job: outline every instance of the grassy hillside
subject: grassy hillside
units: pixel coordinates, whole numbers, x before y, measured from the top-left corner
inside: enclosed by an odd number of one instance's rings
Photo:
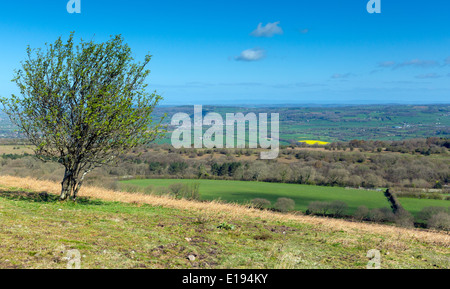
[[[292,198],[296,204],[295,210],[306,211],[310,202],[317,201],[344,201],[349,207],[349,214],[351,214],[360,206],[365,206],[371,209],[389,207],[389,204],[382,191],[372,191],[353,189],[349,189],[338,187],[329,187],[305,185],[277,183],[251,182],[214,180],[189,180],[167,179],[147,179],[145,180],[134,180],[124,181],[121,183],[138,185],[143,187],[152,186],[159,187],[157,186],[167,187],[171,184],[176,183],[200,183],[200,191],[202,199],[207,200],[215,200],[219,199],[243,204],[248,203],[255,198],[264,198],[270,200],[273,205],[279,197]],[[400,199],[403,206],[415,216],[425,207],[432,206],[446,207],[450,206],[450,202],[443,200],[413,199],[409,197]]]
[[[412,230],[372,224],[364,224],[338,220],[264,212],[230,204],[192,202],[145,195],[122,193],[87,187],[80,194],[91,199],[83,199],[76,203],[62,203],[55,201],[59,187],[58,183],[0,176],[0,268],[65,268],[64,251],[75,248],[81,252],[81,268],[365,268],[368,261],[367,250],[379,249],[382,255],[381,266],[385,268],[450,268],[450,242],[448,234],[418,230]],[[193,255],[196,259],[188,260],[188,255]]]

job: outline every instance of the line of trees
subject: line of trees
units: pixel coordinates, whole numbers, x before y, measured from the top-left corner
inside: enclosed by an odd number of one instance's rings
[[[354,151],[355,149],[367,152],[380,152],[384,151],[404,153],[428,155],[435,154],[446,154],[450,148],[450,138],[445,138],[431,137],[426,139],[411,139],[399,141],[390,141],[354,140],[347,142],[334,142],[326,145],[324,149],[331,150],[345,150]]]

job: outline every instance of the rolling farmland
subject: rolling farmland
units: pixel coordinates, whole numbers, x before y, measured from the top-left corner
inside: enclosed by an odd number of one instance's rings
[[[347,203],[349,210],[349,214],[354,213],[359,206],[365,206],[370,209],[390,207],[382,191],[350,189],[338,187],[328,187],[304,185],[276,183],[252,182],[232,181],[210,180],[190,180],[168,179],[150,179],[140,180],[135,180],[124,181],[121,183],[137,185],[143,187],[153,186],[155,187],[167,187],[171,184],[178,183],[200,183],[200,193],[203,200],[220,200],[245,204],[256,198],[263,198],[269,200],[272,204],[279,198],[283,197],[293,199],[296,204],[294,209],[305,212],[310,202],[317,201],[334,201],[338,200]],[[448,207],[450,202],[441,200],[426,200],[407,198],[401,198],[400,200],[406,209],[415,215],[424,207],[435,206]]]

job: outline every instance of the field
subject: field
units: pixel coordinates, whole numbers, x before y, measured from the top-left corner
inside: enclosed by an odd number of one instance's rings
[[[323,146],[329,144],[329,142],[325,142],[316,140],[302,140],[298,142],[303,143],[305,143],[309,145],[315,145],[315,144]]]
[[[77,203],[68,202],[62,203],[55,201],[55,195],[59,190],[59,184],[45,181],[0,176],[0,268],[67,268],[67,251],[75,249],[80,251],[82,268],[329,268],[366,268],[368,251],[374,249],[381,250],[381,268],[450,268],[449,234],[358,223],[339,220],[263,212],[235,205],[212,203],[200,203],[145,195],[121,193],[90,187],[82,189],[81,195],[91,199],[82,199]]]
[[[326,187],[292,184],[274,183],[252,182],[232,181],[208,180],[146,179],[148,180],[131,180],[122,182],[146,187],[148,186],[163,187],[167,187],[171,184],[176,183],[188,183],[193,182],[200,183],[200,193],[203,200],[222,200],[232,202],[237,202],[243,204],[249,203],[253,198],[264,198],[270,200],[273,204],[278,198],[283,197],[290,198],[294,200],[296,204],[296,210],[305,212],[310,202],[315,201],[333,201],[337,200],[344,201],[349,207],[349,213],[351,214],[360,206],[365,206],[371,209],[389,207],[389,204],[381,191],[350,189],[335,187]],[[446,207],[450,206],[450,202],[441,200],[429,200],[406,198],[400,199],[403,206],[415,216],[423,208],[429,206],[439,206]]]
[[[26,153],[29,154],[33,154],[33,148],[32,150],[31,146],[25,145],[0,145],[0,155],[7,154],[9,154],[22,155]]]

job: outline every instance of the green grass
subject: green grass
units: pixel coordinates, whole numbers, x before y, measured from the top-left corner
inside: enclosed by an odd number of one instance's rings
[[[399,200],[403,207],[409,211],[414,215],[417,216],[417,215],[423,208],[428,207],[450,207],[450,201],[444,200],[425,199],[407,198],[399,198]]]
[[[81,268],[365,268],[368,261],[367,250],[380,249],[382,256],[382,268],[449,268],[450,251],[442,245],[424,243],[416,239],[401,239],[401,235],[388,237],[381,232],[377,233],[346,232],[317,225],[265,220],[241,216],[217,217],[204,212],[198,212],[143,205],[87,200],[82,200],[78,203],[55,201],[56,197],[44,197],[34,193],[3,190],[0,194],[0,268],[67,268],[67,262],[64,258],[69,250],[79,250],[81,257]],[[217,228],[222,224],[229,224],[230,229]],[[189,255],[197,256],[194,261],[187,260]]]
[[[365,206],[371,209],[389,207],[389,203],[382,192],[353,189],[349,189],[338,187],[328,187],[305,185],[277,183],[252,182],[213,180],[190,180],[168,179],[137,179],[122,182],[125,183],[146,187],[150,185],[157,187],[167,187],[171,184],[176,183],[187,183],[196,182],[200,183],[200,193],[203,200],[215,200],[219,199],[230,202],[235,202],[243,204],[249,203],[253,198],[266,198],[274,204],[278,198],[283,197],[294,199],[296,205],[295,209],[301,211],[305,212],[310,202],[315,201],[332,201],[339,200],[345,202],[349,207],[349,214],[351,214],[360,206]],[[450,201],[402,198],[400,201],[405,209],[416,215],[422,208],[430,206],[439,206],[446,207],[450,206]]]

